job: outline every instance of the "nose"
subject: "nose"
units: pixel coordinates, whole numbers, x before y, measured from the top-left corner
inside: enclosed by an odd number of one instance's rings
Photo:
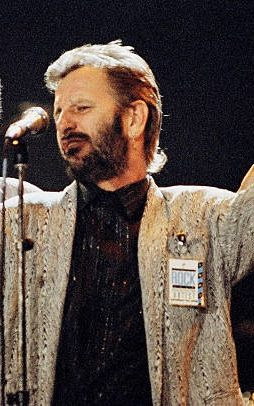
[[[67,135],[71,132],[75,131],[77,127],[77,124],[71,112],[64,112],[62,111],[60,115],[56,121],[56,127],[57,131],[60,135],[61,136]]]

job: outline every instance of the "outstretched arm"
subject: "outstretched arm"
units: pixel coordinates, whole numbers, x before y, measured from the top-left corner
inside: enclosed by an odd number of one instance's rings
[[[240,187],[238,191],[241,191],[247,189],[250,185],[254,184],[254,165],[251,166],[251,167],[244,177],[241,183]]]

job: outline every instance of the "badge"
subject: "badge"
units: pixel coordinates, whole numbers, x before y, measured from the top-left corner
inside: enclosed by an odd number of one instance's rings
[[[189,259],[172,259],[172,257],[169,261],[169,303],[173,305],[188,306],[201,307],[205,307],[204,286],[204,277],[203,262],[201,261]]]
[[[182,232],[178,233],[174,236],[169,236],[168,238],[167,247],[170,254],[175,257],[180,257],[190,253],[191,256],[191,252],[195,251],[197,246],[200,244],[200,241],[197,239],[188,240],[186,233]]]

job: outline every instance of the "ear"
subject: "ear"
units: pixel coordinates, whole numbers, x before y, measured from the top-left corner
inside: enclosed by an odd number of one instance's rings
[[[146,103],[142,100],[136,100],[129,105],[125,110],[122,117],[122,122],[124,133],[128,135],[129,138],[137,139],[143,135],[147,121],[148,117],[148,107]]]

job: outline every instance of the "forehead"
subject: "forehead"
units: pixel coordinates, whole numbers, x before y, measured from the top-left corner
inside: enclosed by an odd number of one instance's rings
[[[94,100],[109,99],[113,100],[113,92],[109,85],[106,71],[102,69],[94,67],[85,66],[76,69],[67,74],[64,78],[61,79],[55,92],[55,103],[59,103],[67,101],[71,102],[80,99],[84,98]]]

